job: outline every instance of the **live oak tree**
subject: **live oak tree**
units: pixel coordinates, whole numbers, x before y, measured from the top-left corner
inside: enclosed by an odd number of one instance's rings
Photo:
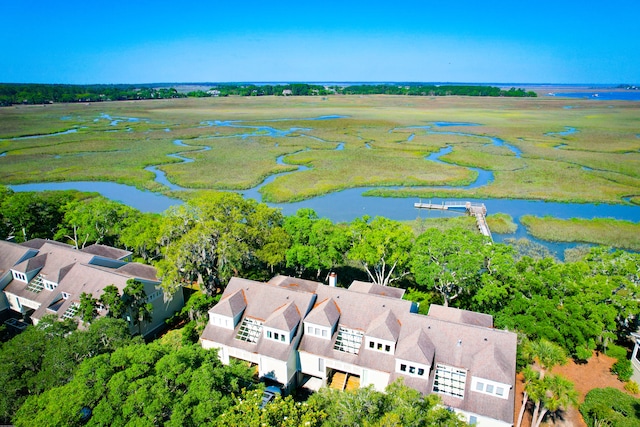
[[[410,250],[413,244],[414,237],[410,228],[402,223],[382,217],[377,217],[371,220],[369,216],[354,219],[349,225],[350,245],[347,255],[349,259],[359,262],[366,271],[371,281],[380,285],[386,286],[409,274],[408,266]]]
[[[162,218],[159,214],[149,213],[140,213],[123,228],[119,236],[119,241],[128,249],[132,251],[138,256],[142,258],[144,262],[149,263],[157,259],[161,256],[160,236],[160,227]]]
[[[99,244],[114,245],[122,229],[131,221],[136,221],[136,210],[120,203],[114,202],[102,197],[96,197],[88,200],[70,202],[65,207],[65,215],[60,228],[54,237],[58,239],[67,239],[78,249],[82,249],[88,244],[98,243]]]
[[[477,233],[460,228],[454,228],[445,233],[433,228],[427,230],[417,238],[411,253],[411,269],[417,283],[427,289],[435,289],[442,297],[446,307],[463,293],[469,293],[478,286],[485,266],[485,257],[487,238]]]
[[[319,218],[314,210],[306,208],[298,210],[296,214],[285,219],[283,227],[290,237],[290,246],[286,253],[287,266],[294,267],[299,275],[303,275],[305,270],[315,271],[315,279],[319,278],[323,270],[327,272],[344,262],[345,256],[349,243],[347,234],[344,228],[336,225],[327,218]]]
[[[263,270],[264,265],[278,263],[278,258],[283,260],[286,248],[281,231],[283,219],[281,212],[234,193],[206,192],[169,211],[161,226],[160,237],[163,248],[164,258],[157,263],[158,273],[162,279],[164,291],[172,294],[178,286],[199,283],[207,293],[214,294],[216,290],[222,288],[232,276]],[[274,259],[273,251],[280,251],[280,255]],[[270,247],[271,251],[266,253],[264,247]]]
[[[64,385],[52,388],[39,395],[29,397],[13,419],[15,426],[52,425],[79,426],[84,425],[147,425],[182,426],[210,425],[234,403],[234,399],[248,383],[252,374],[245,365],[233,363],[228,366],[222,365],[215,351],[204,350],[198,345],[191,345],[175,348],[154,342],[149,344],[138,343],[118,348],[113,353],[106,353],[84,361],[78,368],[70,382]]]

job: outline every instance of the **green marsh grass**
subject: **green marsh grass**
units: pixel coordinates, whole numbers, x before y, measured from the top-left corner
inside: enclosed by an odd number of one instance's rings
[[[573,219],[565,220],[549,217],[538,217],[530,215],[524,215],[520,220],[522,224],[526,226],[529,232],[535,237],[549,241],[590,243],[637,251],[640,251],[640,223],[609,219]]]
[[[518,227],[511,216],[507,214],[502,213],[493,214],[487,215],[486,220],[489,227],[492,233],[505,234],[512,234],[516,232]]]
[[[640,138],[635,137],[640,126],[640,105],[630,102],[575,100],[544,98],[401,97],[377,95],[373,96],[285,97],[238,97],[20,106],[0,109],[0,143],[0,183],[81,180],[112,180],[154,190],[164,189],[144,167],[158,164],[172,182],[191,188],[239,189],[254,186],[270,174],[294,168],[276,164],[277,157],[286,153],[285,162],[308,165],[312,169],[280,177],[263,189],[265,198],[278,201],[297,200],[354,186],[404,186],[401,191],[381,190],[377,193],[419,197],[494,197],[561,201],[623,203],[623,197],[640,204]],[[435,121],[464,122],[481,124],[473,127],[457,126],[430,130],[470,133],[499,138],[523,151],[519,159],[505,147],[495,147],[483,138],[432,133],[402,127],[431,125]],[[232,137],[253,130],[202,124],[210,120],[240,120],[246,125],[266,125],[279,129],[306,128],[283,138],[263,136],[244,139]],[[472,190],[415,188],[409,186],[467,184],[476,176],[465,167],[477,167],[494,171],[494,182]],[[423,158],[449,144],[454,151],[441,159],[458,165],[438,165]],[[6,140],[16,136],[54,133],[77,128],[77,133],[26,140]],[[178,153],[195,161],[184,165],[166,155]],[[566,137],[546,133],[564,131],[569,126],[579,131]],[[347,117],[333,120],[304,120],[329,114]],[[103,115],[126,119],[113,126]],[[174,141],[179,139],[193,147],[178,147]],[[334,151],[338,143],[345,143],[344,150]],[[208,145],[211,151],[197,151]]]

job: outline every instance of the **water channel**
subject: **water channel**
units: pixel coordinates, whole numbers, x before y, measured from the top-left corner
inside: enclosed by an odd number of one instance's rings
[[[344,190],[294,203],[268,203],[269,206],[281,209],[284,215],[291,215],[301,208],[312,208],[322,217],[326,217],[335,222],[347,222],[363,215],[382,216],[397,220],[413,220],[417,218],[436,218],[457,216],[461,213],[449,211],[427,211],[414,209],[413,203],[419,200],[408,198],[367,197],[362,194],[376,186]],[[509,235],[494,234],[493,239],[500,242],[508,238],[519,238],[524,237],[542,244],[561,259],[564,249],[578,245],[574,243],[557,243],[540,241],[527,234],[526,228],[519,223],[522,215],[550,216],[563,219],[578,218],[590,219],[597,218],[612,218],[637,222],[640,218],[640,206],[627,205],[559,203],[551,202],[504,199],[465,199],[459,200],[484,203],[489,214],[504,213],[511,215],[518,226],[517,232]],[[118,201],[144,212],[162,212],[174,205],[183,203],[179,200],[126,185],[108,182],[61,182],[14,185],[9,186],[15,191],[75,190],[97,192],[110,199]],[[267,126],[244,125],[241,121],[206,121],[202,126],[224,126],[249,130],[249,132],[230,136],[221,136],[212,138],[226,138],[233,137],[248,138],[256,136],[286,137],[292,133],[306,130],[302,128],[293,128],[282,130]],[[432,126],[419,126],[407,128],[432,134],[449,134],[487,139],[493,145],[507,147],[517,159],[521,155],[521,150],[495,137],[466,133],[433,130],[433,127],[464,126],[478,126],[473,123],[434,122]],[[262,201],[259,189],[282,175],[304,171],[309,167],[296,165],[297,170],[273,174],[257,186],[241,192],[244,197]],[[478,174],[478,179],[466,186],[442,186],[433,188],[471,189],[486,185],[493,181],[493,172],[478,168],[469,168]],[[145,168],[155,173],[158,182],[173,190],[188,190],[170,182],[157,165]],[[450,145],[425,157],[425,161],[444,162],[439,158],[454,150]],[[169,155],[186,163],[194,160],[177,153]],[[306,120],[328,120],[340,118],[344,116],[324,116]],[[288,155],[281,155],[276,160],[277,164],[286,165],[284,158]],[[337,143],[335,150],[344,150],[344,143]],[[174,144],[180,146],[190,146],[177,139]],[[317,137],[301,134],[300,138],[307,137],[322,141]],[[433,203],[441,203],[443,199],[429,199]],[[209,146],[203,145],[201,151],[211,150]],[[565,132],[576,133],[576,129],[568,128]],[[416,136],[412,132],[409,141]]]

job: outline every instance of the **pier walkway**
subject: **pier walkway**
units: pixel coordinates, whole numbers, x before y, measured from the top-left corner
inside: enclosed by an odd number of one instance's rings
[[[476,223],[479,230],[482,234],[493,240],[491,233],[486,221],[486,215],[487,211],[486,206],[482,203],[478,203],[455,201],[444,201],[440,203],[426,203],[420,202],[414,203],[414,207],[418,209],[452,210],[463,209],[470,215],[473,215],[476,219]]]

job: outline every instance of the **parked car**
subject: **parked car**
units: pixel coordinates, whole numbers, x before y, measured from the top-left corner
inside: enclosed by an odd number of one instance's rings
[[[270,386],[266,387],[263,393],[262,401],[260,407],[260,408],[264,408],[267,404],[273,401],[279,395],[281,395],[281,391],[278,387],[274,386]]]

